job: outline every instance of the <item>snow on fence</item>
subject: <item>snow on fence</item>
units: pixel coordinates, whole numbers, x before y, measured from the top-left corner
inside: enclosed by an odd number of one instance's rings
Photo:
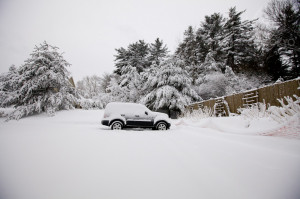
[[[201,109],[205,107],[212,108],[210,109],[214,110],[216,115],[229,116],[230,113],[238,113],[238,109],[243,108],[250,106],[259,102],[268,104],[271,106],[281,106],[280,102],[276,99],[281,99],[287,96],[293,97],[293,95],[300,96],[300,78],[298,78],[293,80],[287,81],[280,83],[276,83],[270,86],[267,86],[232,95],[222,97],[203,101],[191,104],[187,106],[187,109],[191,111]]]

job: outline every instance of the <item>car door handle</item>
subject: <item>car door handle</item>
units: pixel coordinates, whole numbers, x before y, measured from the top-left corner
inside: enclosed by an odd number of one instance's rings
[[[139,115],[135,115],[135,117],[139,117]]]
[[[125,115],[126,114],[122,114],[120,115],[124,117]]]

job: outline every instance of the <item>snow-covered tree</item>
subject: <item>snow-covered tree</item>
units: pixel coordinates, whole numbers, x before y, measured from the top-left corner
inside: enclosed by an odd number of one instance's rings
[[[206,53],[207,49],[204,42],[204,38],[203,35],[199,34],[199,32],[195,33],[193,26],[189,26],[187,30],[184,33],[184,38],[182,42],[180,43],[175,52],[176,57],[177,56],[184,61],[185,66],[185,70],[187,70],[187,71],[192,78],[192,83],[195,83],[194,82],[197,77],[197,73],[196,68],[197,64],[201,63],[203,55],[204,54]]]
[[[108,86],[106,90],[107,92],[106,94],[101,96],[101,99],[103,99],[103,102],[105,105],[110,102],[128,102],[128,94],[127,96],[128,91],[121,87],[120,84],[120,77],[119,75],[116,75],[112,76]]]
[[[236,7],[234,7],[229,9],[229,15],[224,26],[224,38],[222,41],[222,46],[225,51],[226,55],[226,64],[231,67],[235,71],[239,72],[241,68],[246,66],[251,67],[256,67],[256,50],[254,40],[254,28],[253,23],[254,25],[255,20],[250,21],[248,20],[242,21],[241,16],[245,11],[239,12],[236,11]]]
[[[122,47],[118,49],[115,49],[117,53],[115,56],[115,65],[116,69],[115,69],[114,73],[120,75],[121,73],[122,68],[128,65],[129,63],[130,65],[130,59],[131,55],[129,51]]]
[[[250,72],[246,71],[243,73],[235,73],[230,66],[224,66],[224,63],[216,61],[213,57],[213,53],[209,52],[206,57],[205,62],[198,66],[198,79],[196,79],[194,87],[199,96],[206,100],[207,99],[219,97],[236,93],[246,90],[256,88],[262,85],[267,82],[270,82],[270,77],[262,73],[250,71]]]
[[[267,42],[267,57],[266,64],[270,72],[274,77],[274,79],[278,79],[281,76],[287,79],[298,77],[300,73],[300,23],[300,0],[285,0],[281,1],[277,0],[271,0],[267,7],[264,11],[267,17],[273,25],[269,30],[270,32],[270,36]]]
[[[102,93],[107,93],[107,89],[112,78],[113,78],[114,74],[105,73],[101,76],[100,91]]]
[[[139,74],[141,72],[146,68],[149,67],[151,63],[149,60],[149,55],[150,51],[149,50],[149,46],[145,41],[141,40],[138,41],[129,45],[127,49],[123,48],[116,49],[117,53],[115,61],[115,65],[117,69],[113,72],[120,75],[123,68],[129,65],[136,68]]]
[[[218,97],[223,96],[226,94],[226,90],[228,85],[228,82],[226,77],[222,72],[222,68],[224,68],[224,64],[220,62],[215,61],[213,52],[209,52],[206,57],[205,61],[203,63],[198,66],[198,71],[199,75],[196,81],[195,82],[195,89],[200,97],[204,99],[206,99]]]
[[[167,46],[162,43],[164,42],[158,39],[160,38],[157,38],[154,43],[151,43],[150,46],[149,50],[150,52],[149,60],[151,64],[152,63],[154,62],[158,65],[162,62],[165,57],[167,56],[168,50]]]
[[[131,66],[132,65],[125,66],[122,70],[120,78],[120,86],[126,94],[127,99],[126,100],[126,101],[131,102],[136,102],[140,100],[142,87],[141,77],[136,68]]]
[[[197,65],[198,63],[197,50],[196,46],[197,46],[195,33],[193,27],[191,26],[189,26],[187,30],[184,33],[184,38],[182,42],[181,42],[176,50],[175,54],[183,60],[184,60],[186,66]]]
[[[138,73],[142,72],[145,68],[149,67],[151,63],[150,63],[148,59],[149,57],[149,44],[142,40],[140,40],[137,42],[129,45],[128,49],[131,55],[129,65],[136,68]]]
[[[142,95],[141,97],[142,97],[151,92],[153,88],[151,87],[156,83],[152,82],[155,81],[157,76],[159,75],[159,67],[160,67],[156,62],[152,62],[154,63],[142,73],[141,74],[141,81],[142,87],[141,91]]]
[[[0,77],[0,107],[11,106],[9,105],[15,104],[18,102],[18,98],[14,95],[16,95],[16,92],[13,92],[18,89],[18,84],[16,84],[16,80],[20,79],[19,78],[19,76],[17,68],[13,65],[9,67],[9,72],[1,74]]]
[[[74,94],[75,94],[74,88],[69,80],[69,73],[67,68],[70,64],[63,58],[62,54],[58,53],[58,48],[50,45],[45,42],[35,47],[35,48],[29,59],[26,60],[24,65],[18,68],[18,74],[17,78],[13,79],[12,83],[16,85],[16,89],[11,93],[12,99],[3,102],[2,106],[14,105],[17,109],[8,117],[11,119],[18,119],[24,116],[38,112],[44,111],[52,115],[56,110],[73,108],[75,100]]]
[[[101,85],[102,81],[101,77],[97,76],[98,75],[95,75],[91,76],[87,76],[85,77],[81,80],[77,82],[76,89],[78,93],[79,94],[85,98],[88,99],[90,99],[98,95],[101,91]]]
[[[184,111],[186,105],[196,100],[200,100],[200,99],[196,92],[191,88],[192,79],[184,68],[184,62],[175,56],[173,56],[164,61],[157,70],[157,72],[155,72],[156,76],[152,76],[148,80],[147,85],[151,86],[151,91],[140,101],[145,104],[149,107],[156,110],[159,109],[165,109],[179,111]]]
[[[104,107],[101,99],[97,97],[92,98],[94,99],[90,99],[82,98],[78,100],[77,101],[78,105],[83,109],[89,110],[90,109],[102,109]]]
[[[201,52],[205,58],[208,52],[212,53],[214,59],[219,62],[224,62],[224,58],[223,51],[220,44],[224,36],[223,28],[224,26],[224,21],[225,21],[223,17],[220,13],[215,13],[209,16],[205,16],[205,20],[201,23],[201,27],[198,29],[197,34],[198,37],[202,37],[203,42],[205,47],[205,49],[200,49],[197,51]]]

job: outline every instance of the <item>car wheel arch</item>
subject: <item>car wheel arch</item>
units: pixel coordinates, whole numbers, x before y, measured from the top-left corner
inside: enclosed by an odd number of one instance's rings
[[[169,126],[167,122],[163,120],[161,120],[157,121],[154,125],[154,128],[157,129],[157,125],[160,123],[164,123],[165,124],[167,129],[169,128]]]
[[[123,120],[119,119],[113,119],[115,120],[111,120],[109,123],[109,125],[110,127],[113,123],[114,122],[118,121],[122,123],[123,126],[125,126],[125,122]]]

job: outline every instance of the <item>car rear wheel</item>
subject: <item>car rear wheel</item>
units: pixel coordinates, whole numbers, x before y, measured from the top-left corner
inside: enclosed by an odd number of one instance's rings
[[[159,130],[167,130],[167,124],[164,122],[160,122],[156,125],[156,129]]]
[[[118,121],[114,121],[111,125],[111,129],[114,130],[120,130],[124,127],[123,126],[122,122]]]

